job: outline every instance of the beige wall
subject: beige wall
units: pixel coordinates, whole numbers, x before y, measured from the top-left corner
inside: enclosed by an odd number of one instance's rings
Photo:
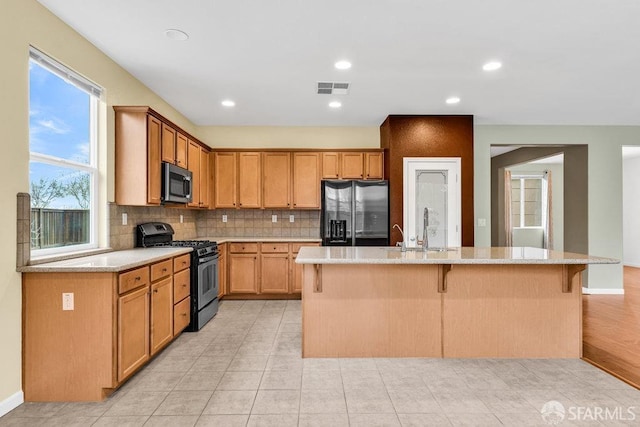
[[[349,148],[380,148],[380,132],[378,126],[366,127],[291,127],[247,126],[241,127],[212,126],[199,128],[200,135],[206,143],[215,148]]]

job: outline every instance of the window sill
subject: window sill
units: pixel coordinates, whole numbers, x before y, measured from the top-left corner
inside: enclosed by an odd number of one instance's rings
[[[95,249],[91,249],[69,253],[48,255],[44,256],[36,257],[32,257],[27,265],[34,265],[77,258],[109,252],[114,250],[111,248],[97,248]]]

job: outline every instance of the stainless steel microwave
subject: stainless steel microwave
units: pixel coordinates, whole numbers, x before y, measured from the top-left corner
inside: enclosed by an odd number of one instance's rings
[[[166,162],[162,162],[162,203],[188,203],[192,201],[192,173],[188,170]]]

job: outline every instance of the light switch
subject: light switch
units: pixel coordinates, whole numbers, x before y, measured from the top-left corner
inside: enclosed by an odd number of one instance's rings
[[[272,223],[277,223],[278,219],[277,215],[273,214],[275,215],[272,215]]]
[[[179,215],[180,223],[183,223],[184,221],[184,217],[181,213],[180,217]]]
[[[485,227],[486,225],[486,219],[484,218],[478,218],[478,226],[481,227]]]
[[[127,213],[122,213],[122,225],[127,225],[128,221],[128,218]]]
[[[290,223],[294,223],[295,222],[295,218],[294,215],[289,215],[289,221]]]
[[[228,215],[224,214],[222,216],[222,222],[225,223],[227,222],[227,216]]]

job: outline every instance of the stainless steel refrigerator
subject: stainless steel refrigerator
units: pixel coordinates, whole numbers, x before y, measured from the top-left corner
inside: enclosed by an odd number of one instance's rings
[[[323,246],[389,246],[389,192],[388,181],[324,180],[322,184],[321,236]]]

